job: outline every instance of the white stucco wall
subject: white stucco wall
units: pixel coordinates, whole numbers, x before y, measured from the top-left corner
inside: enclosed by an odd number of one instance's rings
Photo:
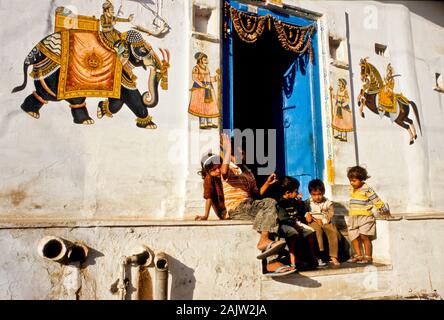
[[[212,300],[231,299],[356,299],[403,296],[422,293],[444,295],[444,253],[439,246],[434,245],[436,237],[444,232],[444,220],[425,220],[377,221],[378,239],[373,242],[375,262],[382,262],[389,265],[381,269],[369,265],[364,271],[330,275],[320,272],[271,279],[262,275],[260,261],[256,259],[257,233],[253,231],[250,224],[238,225],[227,223],[216,225],[170,225],[122,222],[116,223],[96,223],[90,228],[81,223],[75,224],[58,223],[33,225],[33,229],[23,229],[17,224],[11,224],[0,229],[0,288],[0,299],[119,299],[109,291],[111,286],[118,278],[121,257],[130,254],[135,246],[144,244],[157,253],[163,251],[168,255],[169,271],[168,298],[176,300],[187,299],[208,299]],[[88,258],[79,271],[71,266],[66,266],[40,257],[37,251],[38,242],[46,235],[56,236],[71,241],[81,241],[90,248]],[[151,266],[144,284],[144,299],[152,299],[156,283],[154,270]],[[138,287],[133,277],[132,287]],[[133,267],[132,278],[137,269]]]
[[[87,98],[89,113],[97,122],[91,126],[74,125],[66,102],[50,103],[42,108],[39,121],[25,115],[20,108],[22,101],[32,90],[33,85],[31,80],[25,90],[11,95],[10,90],[23,81],[22,64],[27,54],[35,44],[53,30],[53,17],[55,8],[60,5],[70,6],[80,14],[100,16],[102,4],[96,1],[79,0],[75,2],[59,0],[54,2],[44,2],[32,10],[24,10],[27,1],[1,2],[0,18],[5,22],[0,37],[5,40],[1,55],[0,92],[4,106],[0,111],[1,130],[0,141],[1,153],[0,202],[2,215],[29,216],[54,216],[111,217],[136,216],[154,219],[191,217],[202,210],[201,181],[197,174],[199,156],[210,147],[217,148],[217,130],[198,130],[198,118],[187,113],[194,51],[207,49],[210,55],[210,70],[214,73],[219,66],[219,42],[197,39],[192,33],[192,3],[188,1],[162,1],[153,6],[171,26],[170,32],[160,39],[151,36],[145,39],[158,51],[158,47],[170,49],[171,55],[168,91],[160,90],[159,106],[149,111],[159,128],[155,130],[141,130],[134,125],[135,117],[125,105],[113,119],[105,118],[98,120],[95,115],[98,99]],[[345,12],[349,13],[354,93],[356,99],[361,85],[359,74],[359,60],[365,56],[384,74],[387,63],[391,63],[397,74],[395,92],[401,92],[418,105],[423,133],[410,147],[406,130],[366,110],[366,118],[356,117],[357,142],[351,139],[347,146],[329,140],[333,144],[336,184],[332,194],[340,201],[347,199],[345,169],[354,164],[354,142],[358,147],[360,163],[366,166],[372,178],[369,182],[396,213],[438,212],[443,210],[442,190],[443,150],[439,148],[442,137],[443,103],[442,93],[432,90],[435,72],[442,72],[444,29],[411,12],[403,5],[376,2],[322,1],[287,1],[286,3],[324,15],[327,25],[327,32],[335,37],[345,39]],[[126,1],[123,7],[124,14],[135,13],[137,22],[149,26],[155,16],[133,1]],[[379,57],[374,52],[375,42],[388,45],[390,57]],[[140,92],[145,90],[146,71],[136,70]],[[212,2],[207,5],[215,10],[209,30],[218,25],[217,4]],[[122,31],[127,30],[128,24],[122,23],[115,27]],[[25,20],[29,28],[21,28]],[[197,5],[205,8],[201,0]]]
[[[376,115],[364,108],[365,118],[360,117],[355,99],[357,145],[360,163],[365,166],[372,177],[368,182],[390,206],[394,213],[442,212],[444,207],[438,190],[442,190],[443,178],[439,173],[443,170],[442,154],[443,148],[437,148],[442,138],[443,94],[433,90],[436,73],[441,73],[443,66],[443,52],[444,28],[412,12],[405,5],[370,1],[283,1],[290,5],[326,15],[329,35],[346,40],[345,11],[349,16],[350,29],[351,63],[353,77],[354,95],[356,99],[362,86],[360,78],[359,62],[361,58],[369,57],[368,61],[376,67],[384,77],[387,63],[392,64],[396,74],[401,74],[395,81],[395,93],[401,93],[418,106],[422,135],[412,109],[409,116],[413,121],[419,136],[413,145],[409,145],[409,136],[406,130],[393,123],[387,118]],[[335,182],[332,193],[337,201],[346,201],[348,197],[346,171],[348,167],[355,165],[355,148],[333,141],[334,148]],[[375,43],[387,45],[389,53],[388,57],[377,56],[374,49]],[[429,9],[437,11],[435,7]],[[429,12],[434,16],[436,12]]]
[[[72,268],[40,257],[36,248],[40,239],[47,235],[60,237],[69,241],[83,241],[90,249],[90,256],[83,266],[79,277],[82,283],[79,293],[79,299],[106,299],[113,300],[118,299],[118,295],[113,295],[110,291],[110,287],[119,277],[121,256],[129,256],[135,246],[146,245],[156,253],[164,251],[168,256],[169,272],[168,299],[241,299],[247,297],[258,300],[260,292],[258,279],[261,271],[256,257],[257,253],[255,248],[256,234],[249,225],[201,226],[120,226],[111,224],[105,227],[99,225],[94,228],[35,228],[31,230],[0,230],[0,248],[5,251],[0,261],[0,299],[73,299],[70,289],[79,285],[71,285],[68,269]],[[149,267],[150,277],[143,288],[147,291],[146,298],[153,299],[155,284],[154,267]],[[132,286],[139,287],[133,278]]]
[[[159,13],[170,24],[171,31],[163,38],[145,37],[159,55],[158,47],[169,49],[171,56],[168,91],[159,90],[159,105],[149,111],[159,128],[155,130],[143,130],[136,127],[134,114],[125,106],[113,119],[105,118],[100,120],[95,116],[98,99],[88,98],[87,105],[90,115],[96,122],[92,127],[73,124],[67,102],[51,102],[43,107],[39,121],[29,117],[19,109],[22,101],[34,89],[31,78],[25,90],[15,94],[10,93],[11,89],[23,81],[23,60],[34,45],[53,30],[53,16],[56,7],[60,5],[68,6],[79,14],[101,16],[101,1],[45,1],[29,10],[25,10],[29,5],[25,0],[12,3],[2,0],[0,14],[4,27],[0,33],[5,45],[1,52],[1,94],[5,107],[1,111],[2,132],[0,140],[1,148],[1,179],[0,193],[1,215],[49,215],[108,216],[183,217],[186,191],[185,180],[188,174],[187,151],[188,138],[183,144],[176,140],[178,136],[186,137],[189,130],[187,109],[189,68],[188,64],[189,44],[187,40],[190,30],[189,13],[189,1],[163,1]],[[135,12],[135,22],[151,27],[154,16],[135,2],[125,1],[123,7],[124,15]],[[141,92],[146,90],[147,73],[137,69],[138,87]],[[121,31],[128,30],[128,24],[120,23],[115,26]],[[19,34],[13,30],[22,30]]]
[[[202,180],[198,175],[200,154],[218,146],[218,130],[198,130],[198,119],[187,112],[194,52],[208,49],[212,75],[219,66],[218,37],[207,40],[192,33],[192,0],[165,0],[158,2],[161,15],[172,28],[163,38],[146,37],[154,49],[167,48],[171,54],[168,91],[159,90],[159,105],[149,111],[158,126],[157,130],[145,130],[135,127],[134,116],[126,106],[112,118],[96,119],[97,99],[87,98],[89,114],[97,122],[92,126],[74,125],[67,102],[50,103],[42,108],[40,120],[32,119],[19,108],[23,100],[34,89],[30,78],[25,90],[15,94],[9,92],[23,81],[23,60],[35,44],[52,32],[54,9],[60,5],[74,5],[82,15],[101,15],[101,1],[85,0],[41,1],[31,9],[25,0],[10,1],[0,0],[1,38],[0,95],[3,104],[0,110],[0,250],[5,253],[0,258],[0,299],[67,299],[65,276],[71,271],[37,256],[36,247],[42,236],[50,234],[83,241],[97,252],[90,257],[81,275],[83,283],[80,299],[114,299],[108,288],[117,278],[119,258],[133,245],[143,243],[157,251],[164,250],[171,258],[170,292],[173,299],[269,299],[268,292],[285,292],[275,282],[262,283],[255,247],[257,238],[250,225],[204,225],[192,226],[138,225],[138,220],[186,220],[203,211]],[[350,16],[353,82],[356,98],[360,88],[359,60],[367,56],[383,75],[387,64],[391,62],[397,74],[395,92],[401,92],[419,107],[422,133],[412,146],[408,145],[408,135],[405,130],[367,110],[365,119],[357,116],[357,140],[351,138],[346,146],[331,140],[335,169],[336,184],[328,192],[334,201],[347,201],[346,168],[354,165],[356,142],[361,163],[366,166],[372,178],[368,181],[396,214],[408,215],[421,213],[438,214],[444,210],[444,161],[443,137],[444,109],[444,94],[433,90],[436,73],[444,74],[444,29],[402,5],[377,2],[325,1],[289,1],[283,2],[324,15],[328,33],[345,40],[345,10]],[[444,259],[435,238],[443,232],[443,220],[411,221],[378,222],[379,233],[374,245],[376,259],[393,265],[393,270],[384,274],[383,293],[404,295],[416,290],[444,292],[443,273]],[[125,15],[134,12],[138,21],[152,22],[153,16],[140,8],[134,1],[126,1],[123,8]],[[327,291],[303,291],[290,286],[288,298],[328,298]],[[330,276],[318,280],[329,290],[338,289],[341,279]],[[387,45],[391,56],[382,58],[374,53],[375,42]],[[126,224],[99,225],[89,218],[102,221],[134,218]],[[136,70],[140,92],[146,91],[146,72]],[[346,294],[340,291],[337,297],[363,298],[355,293],[356,285],[350,285]],[[377,22],[369,29],[369,14],[377,12]],[[52,222],[55,217],[71,221],[69,225]],[[45,228],[32,223],[46,218]],[[128,28],[124,23],[116,27],[123,32]],[[218,1],[208,1],[210,7],[216,7]],[[379,295],[377,290],[365,294]],[[195,3],[205,7],[204,0]],[[21,223],[11,226],[13,220]],[[76,221],[84,221],[79,227]]]

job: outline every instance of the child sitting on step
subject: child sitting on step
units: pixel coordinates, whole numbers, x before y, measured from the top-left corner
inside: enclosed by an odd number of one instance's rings
[[[330,263],[335,266],[339,266],[338,255],[338,241],[339,235],[335,226],[331,221],[334,214],[333,202],[324,197],[325,187],[323,182],[319,179],[315,179],[310,181],[308,186],[310,197],[306,202],[307,207],[309,211],[305,215],[306,220],[310,226],[315,230],[320,253],[324,253],[324,247],[323,234],[325,233],[328,240]],[[323,261],[318,261],[321,266]]]
[[[203,216],[197,215],[194,220],[208,220],[210,210],[212,207],[214,211],[219,219],[228,219],[227,211],[225,207],[224,200],[224,196],[221,178],[221,169],[222,159],[219,155],[215,155],[211,153],[209,153],[203,157],[201,161],[201,171],[199,172],[204,180],[204,199],[206,199],[205,206],[205,212]]]
[[[289,248],[290,262],[293,267],[301,266],[306,267],[306,263],[298,261],[296,254],[296,243],[301,236],[308,240],[310,258],[308,266],[315,268],[318,267],[318,260],[315,254],[315,230],[311,227],[307,225],[304,216],[308,210],[304,203],[298,197],[298,189],[300,184],[298,180],[292,177],[287,176],[282,180],[281,187],[281,199],[277,202],[279,226],[279,235],[285,238]]]

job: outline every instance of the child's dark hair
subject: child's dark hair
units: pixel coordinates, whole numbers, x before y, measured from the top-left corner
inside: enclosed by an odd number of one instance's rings
[[[285,176],[282,180],[281,186],[281,190],[282,194],[285,194],[286,191],[291,192],[296,191],[299,189],[300,183],[297,179],[289,176]]]
[[[219,156],[212,153],[207,153],[202,157],[201,162],[201,170],[197,173],[201,175],[203,179],[206,177],[213,168],[222,164],[222,159],[219,154]]]
[[[323,193],[325,193],[325,186],[322,180],[318,179],[314,179],[309,182],[308,187],[310,193],[314,191],[319,191]]]
[[[359,180],[364,181],[370,178],[370,177],[368,174],[366,169],[362,167],[358,166],[354,166],[354,167],[349,168],[347,172],[347,177],[350,179],[354,178]]]

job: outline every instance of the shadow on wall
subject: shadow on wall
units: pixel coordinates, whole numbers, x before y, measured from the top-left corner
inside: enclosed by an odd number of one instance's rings
[[[172,278],[171,290],[170,295],[170,300],[192,300],[195,287],[196,280],[194,274],[194,269],[190,268],[178,260],[174,258],[170,255],[168,255],[169,265],[169,270],[171,274]]]
[[[344,230],[347,231],[347,227],[344,216],[348,216],[348,210],[345,206],[340,203],[336,202],[332,202],[334,203],[334,215],[332,219],[332,222],[337,228],[340,232]]]
[[[422,17],[427,20],[432,22],[444,28],[444,19],[442,18],[444,15],[444,3],[437,1],[409,1],[391,0],[387,1],[381,0],[378,2],[402,5],[408,8],[411,12],[416,14]]]
[[[294,285],[296,285],[300,287],[311,288],[318,288],[322,286],[321,283],[315,280],[297,273],[296,273],[288,277],[284,277],[280,278],[278,277],[274,277],[273,280],[279,282]]]
[[[85,262],[80,265],[80,268],[86,268],[92,265],[95,265],[96,263],[95,259],[101,257],[105,256],[104,255],[103,253],[95,249],[88,247],[88,256]]]
[[[352,253],[352,248],[351,243],[348,237],[348,230],[347,225],[345,220],[345,216],[348,216],[348,209],[342,204],[334,201],[334,215],[332,219],[332,222],[336,227],[341,236],[339,243],[339,257],[338,257],[341,262],[347,261],[351,257]]]

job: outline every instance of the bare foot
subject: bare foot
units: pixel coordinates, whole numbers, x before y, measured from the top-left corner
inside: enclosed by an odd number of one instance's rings
[[[266,269],[269,272],[274,272],[279,268],[284,266],[285,265],[280,262],[276,261],[267,264]],[[292,266],[288,266],[287,268],[281,268],[283,269],[279,270],[279,273],[281,273],[293,270],[296,268]]]
[[[336,257],[331,257],[330,263],[334,266],[339,266],[340,264]]]

